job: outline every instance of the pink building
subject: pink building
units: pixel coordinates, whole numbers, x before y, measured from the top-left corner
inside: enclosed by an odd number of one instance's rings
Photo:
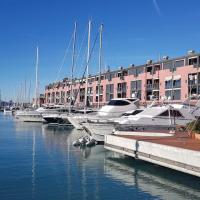
[[[200,94],[200,74],[199,70],[200,62],[200,54],[197,54],[193,51],[189,51],[187,55],[181,57],[170,59],[166,56],[159,62],[153,62],[152,60],[148,60],[146,64],[138,66],[133,65],[126,68],[121,68],[114,71],[109,71],[101,74],[100,97],[98,100],[98,83],[99,75],[90,76],[88,82],[88,98],[92,106],[97,106],[99,99],[101,106],[113,98],[129,97],[137,97],[141,99],[141,103],[143,104],[147,103],[154,98],[158,99],[158,101],[162,101],[162,96],[170,97],[172,102],[182,102],[193,94]],[[45,87],[45,99],[46,103],[60,103],[64,104],[69,102],[71,81],[67,78],[66,78],[59,82],[50,84]],[[84,102],[85,94],[85,79],[73,79],[73,100],[75,101],[75,105],[82,106]]]

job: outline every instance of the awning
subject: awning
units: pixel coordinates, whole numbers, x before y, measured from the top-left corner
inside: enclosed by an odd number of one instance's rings
[[[173,79],[173,80],[177,80],[181,79],[181,75],[173,75],[175,76],[171,76],[165,77],[165,81],[169,81]]]
[[[175,75],[173,78],[173,80],[177,80],[181,79],[181,75]]]
[[[165,77],[165,81],[168,81],[172,79],[172,76],[167,76],[169,77]]]

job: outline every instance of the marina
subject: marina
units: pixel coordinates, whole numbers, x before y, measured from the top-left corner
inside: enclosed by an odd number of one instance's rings
[[[105,150],[102,144],[94,147],[81,149],[73,146],[72,142],[83,135],[82,132],[72,128],[48,126],[40,123],[28,123],[15,121],[12,116],[0,114],[0,139],[1,143],[0,150],[0,168],[1,172],[0,187],[0,199],[47,199],[122,199],[186,199],[200,199],[200,182],[199,178],[162,167],[136,159],[129,157],[125,157],[120,154]]]
[[[67,200],[196,200],[200,199],[200,50],[199,46],[200,36],[200,27],[197,22],[200,17],[200,1],[196,0],[175,1],[171,2],[158,0],[140,1],[115,1],[43,0],[2,1],[0,8],[1,23],[0,42],[0,64],[1,68],[0,85],[0,200]]]

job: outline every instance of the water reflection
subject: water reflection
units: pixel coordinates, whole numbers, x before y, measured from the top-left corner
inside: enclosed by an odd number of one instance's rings
[[[120,195],[126,199],[130,199],[134,196],[136,200],[140,194],[140,199],[178,199],[200,199],[200,182],[199,178],[191,176],[144,162],[121,156],[106,150],[100,145],[90,148],[76,148],[72,146],[72,142],[85,134],[85,132],[76,130],[68,127],[59,127],[44,125],[36,123],[30,123],[14,122],[14,127],[16,135],[20,138],[20,144],[28,146],[24,151],[24,162],[30,158],[31,166],[22,166],[30,171],[32,196],[33,199],[41,199],[40,196],[45,193],[45,197],[50,195],[48,199],[95,199],[116,198]],[[148,194],[149,196],[143,198],[143,194]],[[23,178],[23,170],[19,176]],[[22,154],[20,147],[20,153],[18,156]],[[17,165],[14,163],[13,168]],[[120,187],[119,191],[116,187]],[[29,139],[32,142],[28,143]],[[123,191],[126,190],[127,194]]]
[[[121,182],[125,185],[131,187],[138,187],[141,191],[149,193],[150,195],[158,197],[162,199],[181,199],[179,200],[186,199],[200,199],[200,182],[199,178],[191,176],[158,166],[141,161],[132,159],[131,158],[123,157],[113,153],[113,156],[105,158],[105,166],[104,164],[105,173],[111,178],[117,181]]]

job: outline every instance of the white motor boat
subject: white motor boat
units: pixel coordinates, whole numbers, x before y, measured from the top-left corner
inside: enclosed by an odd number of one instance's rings
[[[176,126],[184,126],[188,123],[194,120],[199,116],[199,112],[196,112],[197,108],[193,107],[193,108],[180,104],[171,104],[173,105],[152,106],[148,107],[141,112],[137,113],[137,110],[131,114],[125,114],[121,117],[117,119],[108,119],[107,124],[101,123],[93,123],[93,119],[90,123],[85,123],[84,125],[87,131],[93,135],[93,137],[98,139],[98,141],[104,141],[104,134],[126,134],[131,131],[141,131],[148,130],[146,131],[159,130],[168,130],[175,129]]]
[[[36,110],[25,110],[23,111],[17,111],[15,116],[17,120],[25,122],[41,122],[43,121],[42,114]]]
[[[45,122],[45,120],[44,120],[42,115],[45,114],[54,114],[60,112],[58,111],[64,107],[63,105],[52,105],[50,106],[44,106],[39,108],[35,110],[28,109],[24,110],[17,111],[15,116],[17,120],[25,122]]]
[[[4,108],[4,112],[5,116],[7,114],[12,114],[12,109],[11,111],[10,107],[6,107]]]
[[[193,115],[193,108],[192,110],[187,106],[181,105],[183,104],[173,104],[171,105],[155,106],[147,108],[142,112],[136,115],[124,116],[117,120],[115,120],[116,124],[115,126],[115,130],[114,134],[127,135],[131,135],[131,132],[138,131],[167,130],[175,129],[177,125],[178,126],[186,126],[186,124],[196,119],[196,115]]]
[[[107,105],[102,107],[97,113],[96,117],[87,118],[87,122],[83,123],[84,128],[95,140],[99,142],[103,142],[104,140],[104,135],[106,134],[110,134],[113,132],[116,119],[124,115],[129,115],[130,113],[134,114],[135,113],[136,114],[142,111],[141,109],[138,109],[139,104],[139,100],[134,98],[133,99],[127,98],[117,98],[119,99],[114,99],[110,101]]]
[[[100,119],[101,121],[103,118],[104,122],[106,119],[115,118],[121,116],[127,111],[131,110],[135,110],[138,108],[139,104],[139,100],[135,98],[115,98],[117,99],[112,99],[108,104],[104,106],[95,113],[95,112],[87,114],[72,115],[68,116],[68,119],[71,124],[77,129],[79,130],[84,129],[83,124],[84,123],[85,123],[89,120],[94,120],[92,119],[98,120],[94,122],[96,122]]]
[[[47,111],[42,114],[42,116],[45,122],[53,124],[68,124],[71,122],[67,122],[69,121],[63,119],[62,116],[63,115],[68,115],[69,111],[69,109],[67,108],[60,108],[59,110],[58,108],[56,112],[49,112]]]

